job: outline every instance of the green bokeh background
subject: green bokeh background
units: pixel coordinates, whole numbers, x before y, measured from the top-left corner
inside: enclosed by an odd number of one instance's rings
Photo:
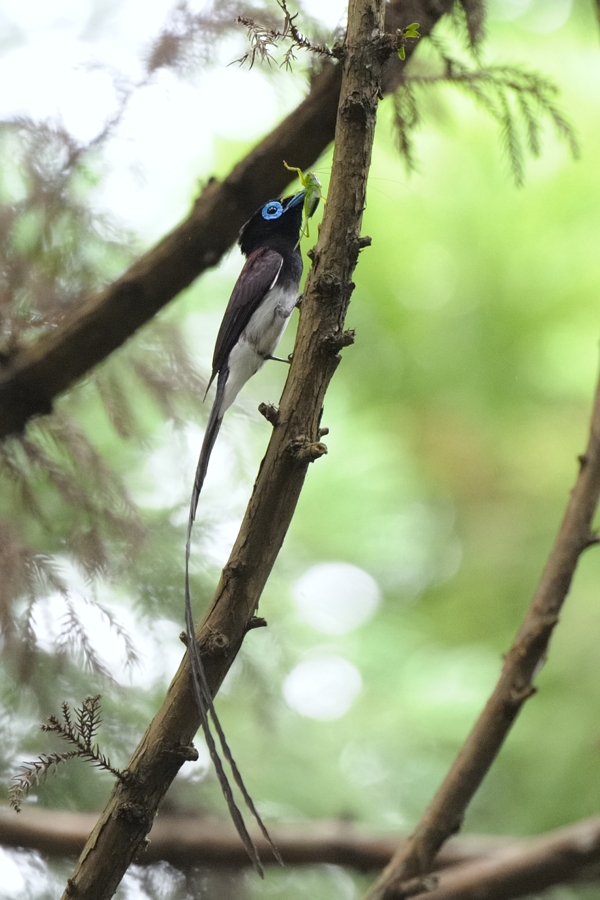
[[[446,87],[423,96],[424,123],[415,140],[419,172],[408,177],[396,151],[390,99],[382,103],[363,229],[373,243],[361,255],[347,324],[356,330],[356,344],[345,350],[324,406],[329,453],[312,467],[291,529],[260,606],[270,628],[251,632],[217,706],[240,767],[259,806],[272,823],[343,817],[373,829],[402,833],[416,823],[485,702],[532,595],[558,527],[585,443],[598,368],[600,207],[599,125],[600,41],[591,4],[578,3],[565,27],[550,35],[534,34],[512,23],[489,23],[488,58],[517,62],[550,75],[562,88],[561,102],[580,135],[581,159],[576,163],[548,128],[541,160],[528,162],[525,188],[515,188],[496,128],[469,100]],[[529,835],[596,813],[600,796],[599,552],[591,549],[583,558],[537,685],[538,694],[528,702],[467,815],[464,831]],[[203,542],[215,526],[240,517],[270,430],[254,410],[261,400],[276,401],[286,373],[274,364],[263,369],[229,416],[222,450],[236,479],[222,505],[214,490],[200,508],[195,586],[199,609],[211,596],[219,568],[202,560]],[[146,510],[152,538],[114,595],[141,623],[161,620],[172,655],[183,616],[181,591],[184,533],[182,506]],[[342,636],[323,635],[298,618],[290,596],[293,584],[312,564],[342,560],[367,570],[381,587],[383,602],[372,620]],[[285,676],[309,654],[335,653],[351,661],[361,673],[364,688],[345,716],[325,723],[301,716],[286,705],[281,691]],[[140,401],[146,448],[118,440],[88,385],[82,385],[61,402],[75,414],[134,493],[153,490],[143,463],[148,448],[166,441],[162,417],[149,399]],[[208,374],[212,342],[236,272],[229,263],[191,286],[161,317],[182,324],[199,366]],[[248,897],[357,898],[368,880],[329,866],[281,873],[269,868],[264,885],[247,876]],[[164,693],[164,680],[119,692],[103,691],[106,745],[123,763]],[[38,795],[41,805],[98,809],[109,791],[109,780],[75,765],[47,783]],[[191,782],[183,769],[168,798],[179,807],[225,813],[214,777]],[[17,755],[40,753],[40,737],[24,723],[36,721],[38,703],[5,684],[4,692],[22,713]],[[44,706],[98,692],[92,675],[58,674]],[[217,139],[219,176],[249,149]],[[547,894],[557,899],[593,896],[589,889],[561,889]],[[315,168],[326,187],[331,160],[326,156]],[[292,328],[281,351],[293,346]],[[191,484],[193,471],[180,475]]]

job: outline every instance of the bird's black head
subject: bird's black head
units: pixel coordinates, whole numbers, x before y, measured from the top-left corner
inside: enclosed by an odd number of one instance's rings
[[[247,256],[254,251],[262,247],[267,247],[281,251],[293,251],[298,243],[302,223],[303,207],[306,192],[303,190],[292,196],[267,202],[251,217],[241,229],[238,242],[242,253]]]

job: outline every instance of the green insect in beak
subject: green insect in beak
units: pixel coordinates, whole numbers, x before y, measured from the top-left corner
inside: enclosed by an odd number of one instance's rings
[[[287,162],[283,161],[284,166],[290,171],[296,172],[299,180],[306,193],[303,206],[304,225],[303,232],[308,238],[310,236],[308,219],[314,215],[322,195],[322,185],[316,175],[312,172],[303,173],[300,168],[289,166]]]

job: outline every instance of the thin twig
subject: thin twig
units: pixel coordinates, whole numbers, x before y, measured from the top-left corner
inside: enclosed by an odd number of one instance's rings
[[[250,48],[243,56],[234,61],[241,65],[248,63],[251,70],[257,59],[262,63],[266,63],[270,65],[273,58],[272,51],[280,47],[282,43],[287,41],[290,45],[285,53],[281,66],[290,69],[292,62],[295,58],[293,48],[302,49],[321,57],[328,58],[340,58],[340,53],[324,44],[314,44],[300,32],[295,22],[299,14],[293,14],[289,11],[286,0],[277,0],[278,4],[284,15],[283,27],[279,30],[261,24],[253,19],[246,16],[238,16],[236,21],[247,28]]]
[[[366,900],[396,900],[414,893],[414,885],[403,888],[404,883],[428,875],[437,852],[447,838],[459,830],[465,810],[489,769],[523,704],[535,691],[534,680],[545,659],[549,641],[570,587],[579,558],[586,548],[598,541],[592,530],[592,523],[600,494],[600,381],[596,390],[587,450],[580,458],[580,471],[569,499],[563,520],[531,605],[505,661],[500,678],[476,724],[435,796],[407,843],[401,847],[368,894]]]

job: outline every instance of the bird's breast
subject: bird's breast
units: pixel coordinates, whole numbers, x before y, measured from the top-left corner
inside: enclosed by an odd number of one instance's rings
[[[291,288],[276,287],[268,292],[260,305],[252,315],[246,327],[229,355],[227,366],[228,370],[227,381],[220,411],[221,415],[228,409],[242,387],[262,366],[266,358],[273,354],[288,322],[297,300],[297,286]]]
[[[282,287],[276,286],[269,291],[259,306],[254,312],[242,334],[241,339],[246,341],[258,355],[264,358],[274,353],[297,301],[297,285],[289,287]]]

